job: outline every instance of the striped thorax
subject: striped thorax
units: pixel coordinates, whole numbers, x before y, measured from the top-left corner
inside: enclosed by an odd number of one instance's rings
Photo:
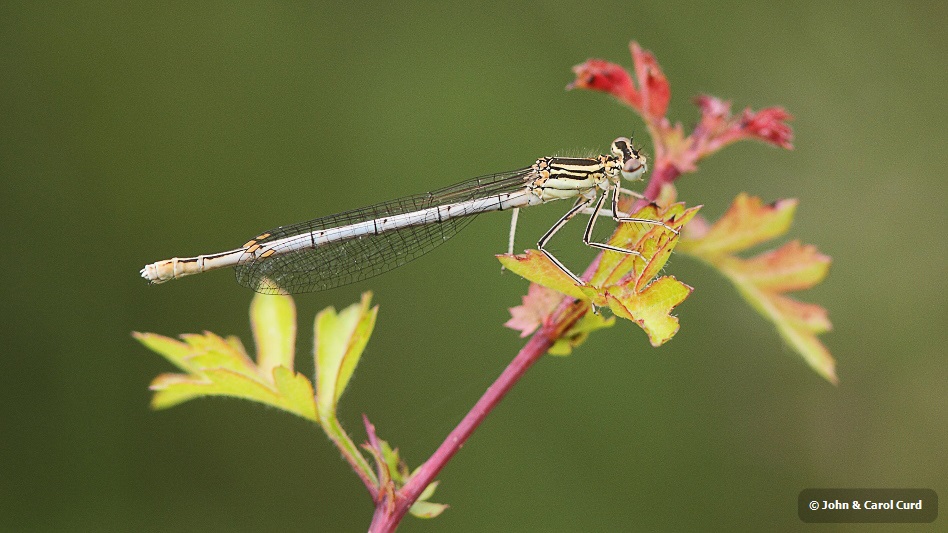
[[[589,198],[595,198],[597,189],[606,192],[621,186],[620,177],[632,181],[641,179],[647,169],[647,159],[635,149],[629,139],[622,137],[612,143],[611,154],[592,158],[545,157],[537,160],[533,167],[537,177],[531,185],[533,192],[545,202],[560,199],[582,196]]]

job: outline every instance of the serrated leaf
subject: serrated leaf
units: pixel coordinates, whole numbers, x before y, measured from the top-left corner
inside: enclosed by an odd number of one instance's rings
[[[662,209],[655,205],[647,205],[632,216],[639,218],[662,221],[666,226],[633,222],[621,224],[606,244],[628,250],[635,250],[639,254],[629,254],[612,251],[604,251],[589,282],[583,286],[577,285],[542,253],[530,249],[526,254],[515,256],[498,256],[505,267],[533,282],[597,306],[608,306],[614,310],[616,315],[634,321],[647,332],[653,345],[657,346],[669,340],[678,329],[678,321],[668,313],[691,292],[691,288],[669,277],[653,281],[664,266],[680,238],[671,228],[678,231],[694,217],[700,207],[687,208],[679,202]],[[557,339],[548,352],[555,355],[567,355],[588,337],[589,332],[612,324],[590,319],[589,326],[566,334]],[[537,304],[536,309],[520,309],[515,325],[527,334],[546,319],[548,311]],[[653,290],[648,288],[660,280]],[[524,308],[529,300],[524,297]]]
[[[790,228],[798,202],[794,199],[781,200],[769,205],[764,205],[760,198],[741,193],[737,196],[729,209],[705,234],[695,239],[687,239],[681,243],[680,250],[704,257],[712,257],[741,251],[784,234]]]
[[[825,309],[815,304],[802,303],[789,297],[783,293],[809,288],[822,281],[828,273],[831,259],[817,251],[816,247],[792,241],[778,248],[745,260],[731,254],[783,234],[789,227],[797,204],[795,200],[783,200],[767,206],[759,199],[742,193],[721,219],[701,232],[682,241],[679,250],[699,258],[720,271],[732,282],[746,301],[759,313],[774,324],[782,338],[819,374],[832,383],[836,383],[835,362],[827,349],[815,336],[832,328]]]
[[[312,390],[309,382],[304,376],[297,374],[281,388],[274,389],[246,375],[237,373],[226,369],[218,368],[204,371],[201,378],[184,379],[182,375],[161,375],[153,381],[150,388],[156,392],[152,401],[152,407],[156,409],[165,409],[198,397],[223,396],[249,400],[273,406],[312,421],[316,421],[315,406],[312,399]],[[291,374],[290,370],[279,367],[273,372]]]
[[[636,285],[637,290],[642,290],[664,267],[679,240],[679,236],[664,227],[639,223],[622,223],[607,243],[611,246],[639,251],[642,256],[606,251],[588,285],[604,287],[620,283],[623,277],[634,271],[632,280]],[[685,208],[684,204],[676,203],[663,210],[652,204],[644,207],[634,215],[636,217],[662,221],[670,227],[680,231],[697,213],[701,207]]]
[[[503,266],[512,272],[534,283],[547,287],[574,298],[584,298],[584,294],[571,278],[551,261],[547,256],[536,250],[528,250],[523,254],[516,255],[508,254],[501,254],[496,256]]]
[[[810,288],[822,281],[827,275],[830,264],[830,258],[818,252],[815,246],[802,244],[795,240],[787,243],[780,248],[763,253],[746,260],[727,262],[728,266],[745,280],[753,284],[762,290],[773,292],[789,292]]]
[[[182,370],[188,370],[187,358],[193,354],[193,350],[188,344],[162,335],[151,333],[133,332],[133,337],[140,342],[147,348],[157,353]]]
[[[773,303],[779,312],[793,325],[798,328],[817,334],[826,332],[832,329],[826,309],[819,305],[801,302],[781,295],[775,295],[772,297]]]
[[[607,303],[616,315],[636,322],[647,334],[652,345],[657,347],[670,340],[679,329],[679,320],[670,314],[673,309],[682,302],[692,292],[692,288],[670,276],[657,279],[639,292],[629,285],[620,285],[609,287],[607,294]]]
[[[337,403],[349,382],[372,332],[379,307],[370,308],[371,292],[365,292],[360,303],[351,305],[338,314],[334,308],[327,308],[317,315],[314,326],[316,347],[315,352],[317,379],[317,406],[321,417],[334,417]]]
[[[285,367],[280,366],[273,369],[272,375],[281,399],[289,406],[294,406],[294,412],[298,412],[301,416],[310,420],[318,421],[314,393],[311,382],[303,375]]]
[[[163,356],[186,373],[159,375],[149,387],[155,392],[152,401],[152,408],[164,409],[198,397],[223,396],[251,400],[281,409],[312,421],[317,420],[315,403],[311,383],[303,376],[292,371],[292,352],[293,340],[287,341],[287,336],[295,336],[295,321],[288,323],[287,317],[295,317],[295,309],[288,297],[257,294],[251,306],[251,322],[256,334],[258,353],[269,350],[271,354],[262,366],[251,359],[237,337],[223,338],[211,332],[181,335],[183,342],[152,333],[134,333],[133,336],[149,348]]]
[[[214,333],[206,331],[202,334],[184,334],[179,336],[195,351],[187,359],[188,370],[200,370],[212,368],[227,368],[239,373],[256,371],[254,363],[245,352],[236,350],[222,338]]]
[[[316,422],[316,411],[310,382],[303,376],[283,367],[274,368],[271,380],[265,380],[255,367],[238,369],[238,364],[209,367],[204,366],[205,362],[217,363],[228,357],[236,357],[240,354],[217,354],[207,357],[211,354],[197,354],[188,360],[193,364],[188,374],[163,374],[154,379],[149,388],[155,392],[151,404],[154,409],[165,409],[198,397],[224,396],[249,400],[272,406]]]

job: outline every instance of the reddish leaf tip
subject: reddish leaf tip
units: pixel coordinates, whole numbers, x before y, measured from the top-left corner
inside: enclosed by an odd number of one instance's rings
[[[642,101],[645,108],[641,110],[647,119],[658,120],[665,116],[671,96],[670,85],[655,57],[650,51],[642,49],[637,42],[631,41],[630,47],[637,79],[642,96]]]
[[[741,127],[748,135],[786,149],[792,149],[793,130],[786,122],[793,120],[793,116],[781,107],[769,107],[755,113],[749,108],[745,109],[742,116]]]
[[[626,70],[619,65],[600,59],[590,59],[585,62],[573,67],[573,71],[576,76],[575,80],[567,86],[567,90],[578,88],[601,91],[611,94],[621,101],[637,109],[641,108],[641,95],[636,89],[632,78]]]

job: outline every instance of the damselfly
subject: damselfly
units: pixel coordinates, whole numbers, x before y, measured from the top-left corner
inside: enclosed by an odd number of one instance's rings
[[[591,214],[582,241],[588,246],[627,254],[640,255],[637,251],[591,241],[593,228],[608,195],[612,195],[611,217],[618,222],[635,222],[662,226],[673,232],[678,232],[660,221],[630,217],[619,211],[620,193],[636,194],[621,187],[621,178],[639,181],[647,170],[647,158],[636,150],[628,138],[618,138],[611,144],[611,154],[590,158],[544,157],[527,168],[479,177],[439,190],[277,228],[260,234],[239,248],[225,252],[159,261],[145,266],[141,271],[141,276],[154,284],[224,267],[236,267],[237,282],[262,293],[300,293],[324,290],[366,279],[400,266],[430,251],[454,235],[479,213],[514,209],[514,217],[509,248],[513,248],[513,236],[517,209],[563,199],[576,198],[575,204],[538,241],[537,248],[580,286],[584,282],[544,247],[551,237],[579,212]]]

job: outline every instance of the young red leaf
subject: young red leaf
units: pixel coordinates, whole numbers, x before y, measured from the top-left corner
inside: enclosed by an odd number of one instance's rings
[[[744,134],[786,149],[793,149],[792,142],[793,136],[792,129],[785,122],[794,119],[787,111],[779,107],[769,107],[753,113],[748,107],[743,112],[740,127]]]
[[[609,93],[622,102],[642,112],[642,94],[637,90],[630,74],[622,66],[599,59],[591,59],[572,68],[577,78],[567,86],[567,90],[578,88],[595,90]]]
[[[562,295],[556,291],[531,282],[527,294],[522,297],[522,305],[510,308],[511,319],[504,324],[505,327],[519,331],[522,338],[527,336],[534,332],[555,309],[562,299]]]
[[[630,45],[630,49],[636,74],[639,84],[643,103],[641,111],[652,121],[657,121],[665,116],[671,96],[670,85],[653,54],[649,51],[642,49],[637,42],[633,41]]]
[[[787,149],[792,149],[793,131],[787,123],[793,117],[781,107],[769,107],[756,112],[747,107],[738,117],[731,114],[731,103],[711,96],[703,95],[694,99],[701,112],[701,119],[690,134],[686,134],[680,122],[672,123],[666,116],[671,95],[670,85],[653,54],[641,48],[634,40],[630,45],[635,77],[617,64],[599,59],[591,59],[572,68],[577,78],[566,89],[581,88],[609,93],[639,113],[645,121],[655,149],[655,160],[652,166],[652,176],[645,190],[645,197],[652,199],[656,198],[662,186],[675,180],[683,173],[696,171],[699,160],[738,140],[755,139]]]
[[[788,112],[778,107],[766,108],[754,113],[750,108],[745,108],[739,117],[731,116],[731,102],[707,95],[701,95],[694,99],[702,114],[701,119],[692,136],[698,157],[703,157],[712,153],[735,141],[753,138],[787,149],[792,149],[793,131],[786,122],[793,118]]]
[[[670,99],[670,86],[657,61],[652,53],[642,49],[634,40],[630,45],[636,80],[621,66],[601,59],[591,59],[573,67],[576,78],[566,89],[580,88],[601,91],[610,94],[639,112],[650,123],[657,123],[666,113]]]

